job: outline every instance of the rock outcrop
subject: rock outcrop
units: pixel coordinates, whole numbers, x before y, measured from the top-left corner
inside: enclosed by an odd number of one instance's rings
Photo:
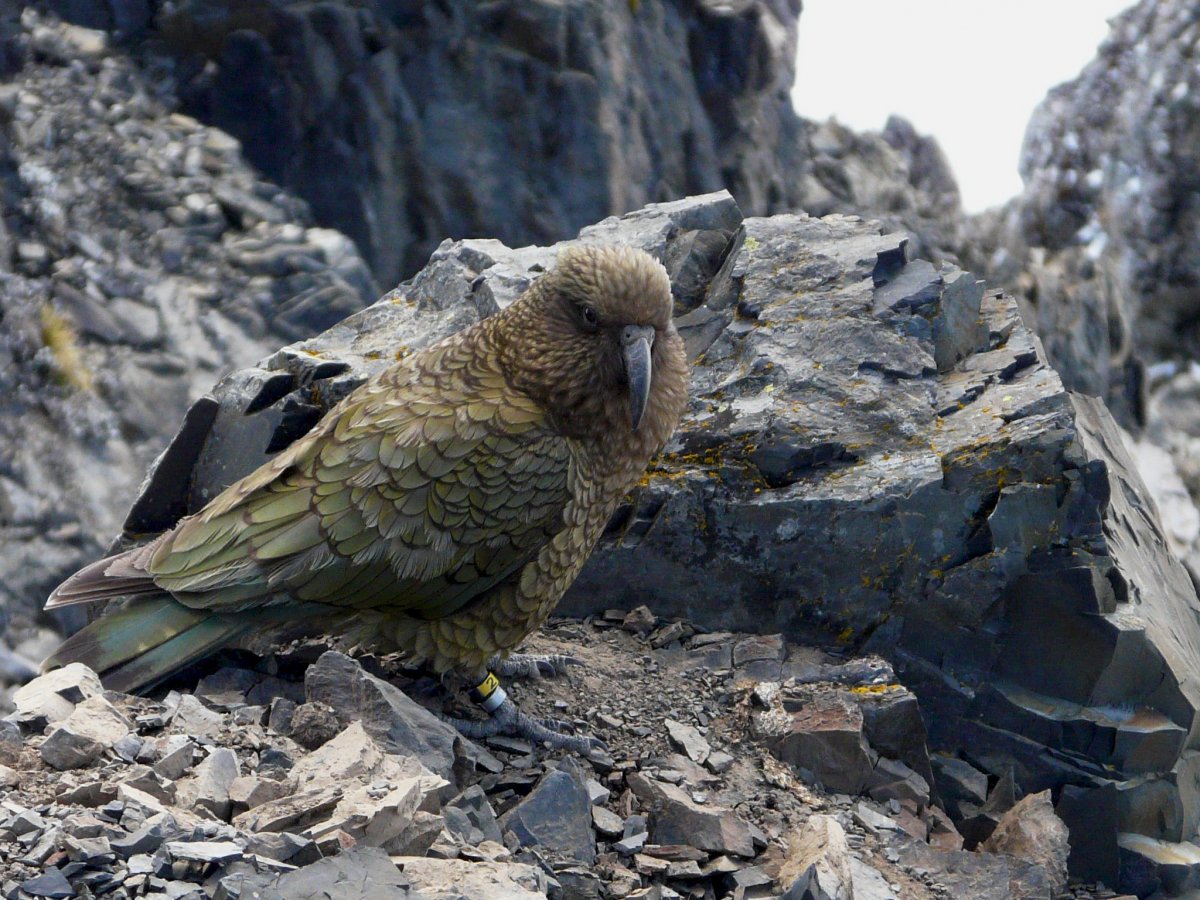
[[[281,341],[294,340],[332,324],[378,295],[369,272],[347,237],[314,225],[305,204],[260,177],[244,163],[237,140],[175,111],[158,78],[112,50],[106,34],[42,19],[27,10],[0,20],[15,73],[0,89],[0,181],[3,193],[0,241],[0,513],[0,609],[26,631],[55,580],[99,553],[121,523],[122,497],[136,491],[146,467],[169,439],[188,404],[228,369],[251,363]]]
[[[994,779],[1010,776],[1019,794],[1071,786],[1063,817],[1075,830],[1107,824],[1113,839],[1079,870],[1115,857],[1118,831],[1176,842],[1195,834],[1200,812],[1192,791],[1200,688],[1191,674],[1200,661],[1196,595],[1125,452],[1119,431],[1100,402],[1067,392],[1010,300],[958,270],[907,258],[903,235],[884,235],[856,218],[791,215],[744,219],[727,193],[658,205],[584,229],[577,240],[629,242],[663,258],[675,280],[678,321],[694,365],[690,407],[681,430],[616,519],[561,610],[579,616],[653,599],[655,611],[713,629],[766,630],[872,650],[890,659],[920,700],[934,747],[961,755]],[[509,249],[495,241],[446,242],[417,277],[321,336],[285,348],[255,368],[231,375],[201,402],[209,428],[185,427],[157,466],[126,524],[127,538],[160,530],[305,430],[326,408],[390,359],[504,306],[554,256],[555,248]],[[766,646],[742,651],[770,663],[772,651]]]
[[[1195,173],[1200,76],[1192,62],[1200,37],[1194,5],[1184,0],[1144,0],[1113,19],[1111,31],[1094,60],[1075,79],[1053,89],[1035,113],[1028,128],[1020,166],[1026,189],[1002,214],[991,216],[972,254],[990,246],[990,276],[1023,292],[1036,310],[1036,325],[1051,359],[1070,388],[1107,398],[1119,419],[1134,425],[1142,418],[1142,368],[1156,362],[1194,358],[1200,349],[1197,313],[1200,308],[1200,268],[1193,249],[1200,236],[1200,207]]]
[[[655,201],[728,188],[746,211],[763,215],[801,208],[896,217],[948,254],[960,209],[957,190],[937,147],[897,119],[880,135],[858,135],[835,125],[817,126],[795,115],[789,95],[794,79],[799,0],[751,0],[747,2],[631,3],[627,0],[392,2],[371,1],[350,6],[265,0],[249,2],[96,3],[55,0],[50,5],[82,25],[114,28],[142,59],[171,62],[182,110],[239,138],[252,165],[308,202],[317,220],[352,237],[385,286],[415,272],[444,237],[493,236],[512,246],[565,239],[592,221]],[[129,6],[148,9],[144,16],[123,9]]]

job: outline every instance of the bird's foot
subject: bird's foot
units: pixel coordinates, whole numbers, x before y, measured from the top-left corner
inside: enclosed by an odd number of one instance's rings
[[[495,675],[490,672],[483,682],[471,692],[474,699],[491,717],[484,721],[446,717],[446,721],[469,739],[478,740],[500,735],[522,737],[536,744],[545,744],[554,749],[570,750],[586,757],[597,751],[607,752],[607,744],[595,737],[567,733],[569,723],[554,719],[541,719],[530,716],[521,711],[499,684]]]
[[[561,654],[523,654],[515,653],[503,658],[496,658],[491,661],[491,667],[499,676],[535,679],[543,677],[552,678],[564,673],[568,667],[583,665],[582,661],[575,657]]]
[[[482,721],[447,717],[447,721],[466,737],[475,740],[501,735],[525,738],[536,744],[544,744],[552,748],[573,751],[585,757],[596,751],[607,751],[607,745],[601,740],[592,736],[569,734],[562,730],[566,723],[551,719],[537,719],[522,712],[511,699],[506,697],[490,715],[489,719]]]

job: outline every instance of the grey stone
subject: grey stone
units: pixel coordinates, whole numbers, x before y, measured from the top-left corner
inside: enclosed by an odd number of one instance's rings
[[[1119,888],[1143,897],[1160,890],[1167,896],[1181,896],[1200,888],[1200,846],[1190,842],[1182,843],[1168,842],[1136,834],[1126,834],[1119,836],[1120,875]]]
[[[51,900],[68,900],[75,895],[75,891],[59,868],[51,868],[47,873],[28,879],[21,883],[21,889],[31,896],[47,898]]]
[[[474,845],[486,839],[502,844],[503,837],[492,806],[482,788],[477,785],[472,785],[446,804],[442,812],[447,815],[447,824],[449,828],[451,811],[461,813],[463,822],[474,832],[478,832],[478,839],[470,839],[467,835],[462,836]]]
[[[40,718],[49,723],[55,723],[66,719],[74,710],[75,704],[88,697],[98,696],[104,691],[97,675],[82,664],[74,663],[40,676],[17,690],[12,697],[17,712],[23,719]]]
[[[65,834],[62,838],[63,849],[71,861],[88,863],[91,867],[99,867],[113,862],[115,858],[114,853],[107,838],[100,835],[89,838],[69,834]]]
[[[818,691],[796,705],[800,707],[789,714],[782,710],[771,710],[755,716],[756,728],[779,759],[798,768],[828,790],[851,794],[862,793],[872,777],[878,757],[868,744],[862,732],[863,722],[862,714],[857,704],[840,691]]]
[[[724,751],[717,750],[712,752],[704,763],[705,767],[715,774],[721,774],[729,770],[735,762],[735,757]]]
[[[153,817],[135,831],[124,837],[113,838],[110,842],[111,848],[125,859],[136,855],[154,853],[165,841],[174,839],[182,834],[182,830],[170,815],[159,815]]]
[[[175,780],[181,777],[192,767],[196,748],[195,744],[188,738],[181,736],[172,736],[168,741],[166,749],[162,757],[153,763],[152,767],[159,775],[171,780]]]
[[[698,805],[678,787],[653,780],[638,772],[627,774],[628,786],[650,812],[651,834],[656,842],[664,844],[684,844],[714,853],[731,854],[750,858],[755,854],[753,837],[749,828],[732,810],[715,805]]]
[[[174,803],[176,798],[176,785],[170,780],[165,778],[149,767],[138,765],[130,768],[121,780],[123,784],[127,785],[169,804]]]
[[[22,809],[18,808],[5,824],[5,828],[12,836],[17,837],[35,832],[41,832],[48,827],[47,821],[35,811],[30,809]]]
[[[281,782],[271,779],[252,776],[238,776],[229,784],[228,795],[232,814],[237,814],[279,797],[286,793],[286,788]]]
[[[1055,813],[1049,790],[1025,796],[1011,809],[1006,812],[991,835],[982,845],[983,851],[1007,854],[1041,866],[1045,871],[1053,890],[1057,893],[1066,889],[1068,876],[1067,863],[1070,850],[1068,828]],[[1195,863],[1200,866],[1200,848],[1197,848]]]
[[[332,707],[326,703],[316,702],[307,702],[296,707],[291,718],[287,734],[304,748],[311,750],[316,749],[339,733],[342,723]]]
[[[559,767],[548,772],[523,801],[501,817],[499,824],[502,831],[512,833],[520,846],[536,848],[551,857],[564,858],[591,865],[595,860],[595,840],[590,815],[591,803],[579,765],[569,758],[559,763]]]
[[[849,868],[851,880],[852,894],[854,900],[894,900],[896,893],[879,870],[854,856],[849,858]]]
[[[594,805],[602,804],[607,802],[611,795],[611,791],[593,778],[585,778],[585,785],[590,802]]]
[[[935,784],[940,797],[951,817],[957,819],[963,817],[959,805],[963,803],[980,807],[987,801],[988,785],[987,775],[964,760],[939,754],[930,758],[935,778]]]
[[[890,833],[887,837],[887,844],[899,865],[909,871],[920,870],[936,874],[936,880],[949,896],[969,897],[973,900],[1006,900],[1013,897],[1048,898],[1052,896],[1052,887],[1042,866],[1004,855],[950,850],[939,850],[922,841],[901,833]]]
[[[235,751],[227,747],[213,749],[196,768],[194,775],[179,782],[177,786],[178,802],[185,808],[206,812],[219,819],[228,820],[232,810],[230,789],[240,773],[240,765]]]
[[[310,864],[321,858],[321,854],[315,842],[308,838],[289,832],[258,832],[249,836],[245,852],[273,860],[289,863],[298,867]]]
[[[1069,871],[1076,876],[1103,883],[1117,885],[1119,878],[1119,855],[1117,842],[1119,835],[1119,808],[1118,791],[1113,783],[1094,788],[1068,785],[1063,787],[1056,809],[1058,815],[1068,827],[1070,839]]]
[[[882,832],[902,830],[896,821],[870,807],[864,802],[860,801],[853,809],[853,818],[855,822],[872,834]]]
[[[16,723],[0,718],[0,761],[7,763],[16,762],[24,745],[19,727]]]
[[[226,722],[223,716],[205,706],[201,701],[191,694],[183,694],[179,699],[178,705],[171,722],[171,727],[174,732],[192,737],[212,738],[219,734]]]
[[[871,747],[883,756],[899,760],[915,771],[931,786],[934,781],[927,745],[927,733],[917,697],[911,691],[895,683],[893,678],[876,690],[866,690],[853,693],[863,713],[863,731]]]
[[[261,876],[247,877],[242,891],[252,888],[263,892],[264,898],[295,900],[360,900],[367,897],[386,897],[398,900],[421,900],[422,895],[410,889],[410,879],[402,873],[382,849],[368,847],[355,847],[332,857],[323,859],[273,878]]]
[[[39,749],[39,753],[46,764],[60,771],[88,766],[102,755],[105,749],[104,744],[85,734],[78,733],[67,727],[59,726],[46,740]]]
[[[909,801],[920,807],[927,805],[930,799],[930,790],[928,782],[901,761],[880,757],[865,784],[865,791],[873,798],[880,801],[892,800]]]
[[[844,830],[833,817],[818,814],[812,816],[787,836],[788,850],[779,870],[778,883],[783,892],[783,900],[850,900],[855,897],[850,852]]]
[[[621,831],[622,838],[613,845],[614,850],[624,855],[629,855],[641,850],[649,839],[648,824],[646,818],[641,815],[632,815],[623,820]]]
[[[602,806],[593,806],[591,810],[592,823],[597,833],[607,838],[615,838],[623,835],[624,824],[620,816]]]
[[[277,734],[286,735],[291,731],[292,721],[298,704],[286,698],[279,697],[273,699],[269,708],[268,721],[268,728]]]
[[[222,864],[242,858],[243,850],[238,844],[231,841],[172,841],[166,843],[167,852],[173,859]]]
[[[342,725],[352,720],[361,720],[365,730],[390,752],[415,756],[430,770],[454,782],[457,745],[470,753],[470,746],[455,730],[409,699],[395,687],[364,671],[356,661],[336,651],[328,651],[306,671],[305,688],[309,702],[320,701],[332,707]]]
[[[126,734],[123,738],[119,739],[113,746],[113,751],[119,758],[128,763],[134,762],[137,758],[141,750],[143,743],[142,739],[133,734]]]
[[[698,764],[705,764],[713,750],[706,740],[695,727],[667,718],[664,722],[671,743],[685,754],[694,762]]]
[[[434,859],[402,856],[393,858],[411,886],[411,896],[435,900],[546,900],[550,891],[550,881],[540,869],[533,865],[482,860]],[[564,893],[563,897],[588,896]]]

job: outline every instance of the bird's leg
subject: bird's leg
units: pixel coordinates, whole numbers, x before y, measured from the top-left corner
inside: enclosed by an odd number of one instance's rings
[[[593,751],[608,749],[602,740],[594,737],[564,733],[568,723],[551,720],[540,720],[523,713],[502,688],[496,675],[489,670],[481,682],[471,690],[471,699],[491,716],[487,721],[479,721],[446,717],[447,721],[469,739],[481,739],[498,735],[523,737],[537,744],[544,743],[555,749],[565,749],[587,756]]]
[[[527,654],[513,653],[505,657],[495,656],[489,663],[489,668],[501,676],[535,679],[543,677],[552,678],[564,673],[568,667],[583,665],[582,661],[575,657],[562,654]]]

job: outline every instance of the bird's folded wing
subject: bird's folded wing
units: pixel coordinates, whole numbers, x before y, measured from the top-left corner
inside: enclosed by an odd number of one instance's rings
[[[157,584],[191,607],[227,611],[291,601],[312,601],[355,609],[391,607],[429,618],[450,614],[519,568],[560,528],[568,494],[569,446],[549,428],[539,407],[497,383],[474,384],[470,393],[440,384],[410,383],[400,392],[385,381],[353,395],[311,433],[263,468],[232,486],[197,515],[184,521],[157,546],[145,567]]]

